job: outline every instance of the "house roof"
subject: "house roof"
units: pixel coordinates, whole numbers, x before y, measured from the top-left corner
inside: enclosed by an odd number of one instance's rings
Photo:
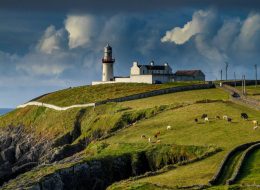
[[[144,68],[145,66],[147,70],[165,70],[165,66],[159,65],[138,65],[139,68],[143,66]]]
[[[179,76],[195,76],[201,74],[205,75],[204,74],[201,70],[179,70],[177,71],[176,71],[174,75]]]

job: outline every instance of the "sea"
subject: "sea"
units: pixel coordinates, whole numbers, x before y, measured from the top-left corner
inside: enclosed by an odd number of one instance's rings
[[[14,109],[8,108],[0,108],[0,116],[5,114],[13,110]]]

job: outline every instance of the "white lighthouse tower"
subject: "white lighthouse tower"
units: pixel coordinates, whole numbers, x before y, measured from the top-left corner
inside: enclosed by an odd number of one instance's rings
[[[102,81],[106,82],[107,81],[113,81],[114,79],[113,69],[113,65],[115,61],[115,59],[113,59],[112,54],[112,48],[108,43],[106,47],[104,47],[104,56],[102,60],[103,67],[102,80]]]

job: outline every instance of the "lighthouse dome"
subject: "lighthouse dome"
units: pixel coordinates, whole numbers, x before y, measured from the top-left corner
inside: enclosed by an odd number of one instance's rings
[[[110,50],[112,50],[112,48],[108,43],[105,47],[105,49]]]

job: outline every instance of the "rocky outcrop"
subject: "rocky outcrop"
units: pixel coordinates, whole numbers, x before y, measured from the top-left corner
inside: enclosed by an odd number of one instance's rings
[[[1,184],[14,177],[29,170],[37,165],[40,160],[40,157],[45,154],[50,147],[50,143],[44,141],[44,139],[35,139],[32,134],[27,133],[22,125],[18,126],[10,126],[5,129],[1,131],[0,142],[0,184]]]
[[[90,143],[91,139],[85,139],[78,142],[74,144],[74,142],[81,134],[81,121],[87,109],[82,109],[77,113],[74,124],[73,129],[69,132],[56,139],[48,139],[36,137],[33,131],[28,132],[23,125],[15,126],[11,125],[2,129],[0,133],[0,186],[4,183],[16,177],[21,174],[31,170],[33,168],[40,165],[49,164],[63,159],[69,157],[82,150]]]

